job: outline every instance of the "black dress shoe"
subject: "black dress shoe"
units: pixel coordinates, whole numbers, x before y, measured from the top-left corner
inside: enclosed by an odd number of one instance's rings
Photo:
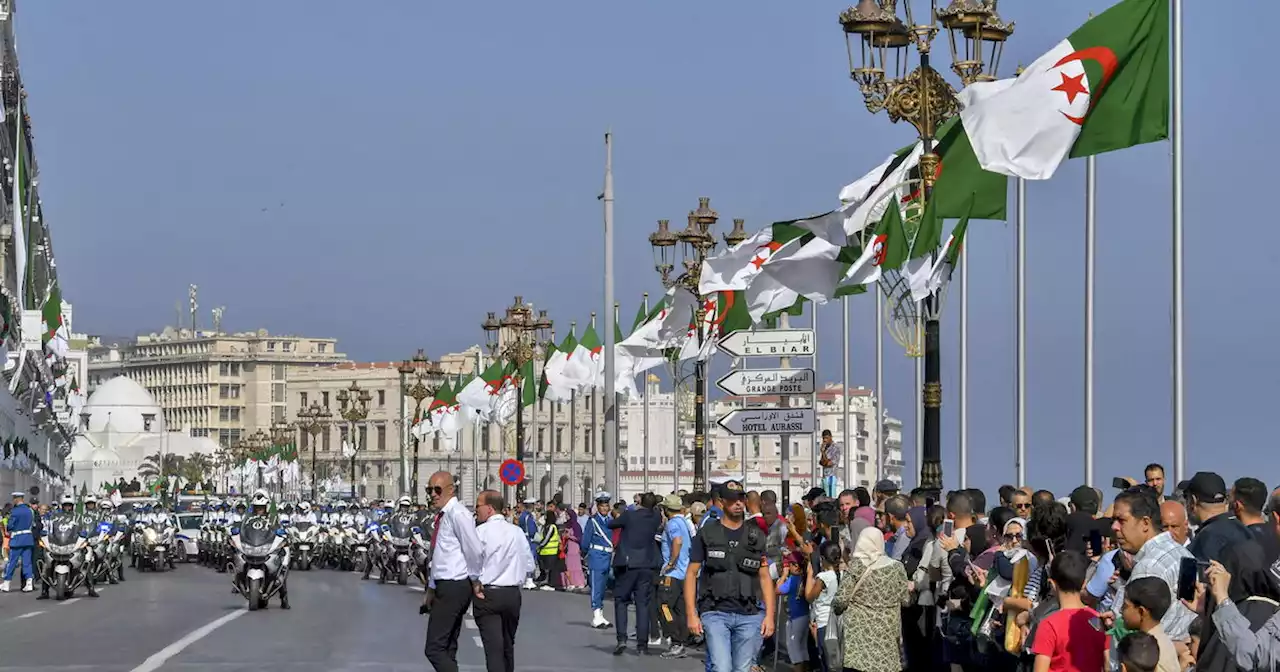
[[[621,656],[626,650],[626,643],[618,643],[614,650],[613,649],[612,655],[617,656]]]

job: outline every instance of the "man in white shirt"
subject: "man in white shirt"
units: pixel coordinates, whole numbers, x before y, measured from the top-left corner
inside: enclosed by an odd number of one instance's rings
[[[427,491],[438,512],[433,534],[429,584],[421,611],[430,613],[424,652],[436,672],[458,672],[456,657],[463,617],[472,603],[473,585],[478,585],[481,567],[482,545],[477,535],[473,516],[455,497],[454,482],[451,473],[440,471],[430,477]]]
[[[482,554],[480,578],[473,591],[474,599],[472,611],[483,642],[488,672],[514,672],[514,643],[519,621],[522,600],[520,587],[526,575],[535,569],[534,559],[526,537],[521,529],[504,519],[501,514],[505,504],[500,493],[491,489],[479,493],[475,509],[479,526],[475,529],[482,545]]]

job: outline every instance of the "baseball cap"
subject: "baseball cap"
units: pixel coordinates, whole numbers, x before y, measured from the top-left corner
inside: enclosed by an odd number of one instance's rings
[[[814,500],[825,495],[825,491],[819,487],[813,487],[806,493],[802,500]]]
[[[1214,472],[1197,472],[1190,480],[1186,490],[1189,495],[1193,495],[1200,503],[1225,503],[1227,496],[1227,487],[1222,477]]]
[[[1073,490],[1070,494],[1069,498],[1069,502],[1075,506],[1077,510],[1086,511],[1092,513],[1097,511],[1099,506],[1099,499],[1095,490],[1087,485],[1081,485]]]
[[[717,496],[722,499],[730,499],[735,500],[744,498],[746,494],[740,481],[729,479],[720,484],[717,489]]]
[[[874,487],[876,492],[887,493],[897,492],[900,490],[900,486],[892,480],[886,479],[877,482]]]
[[[677,511],[685,507],[682,498],[676,494],[672,494],[665,497],[662,502],[663,507],[669,510],[673,510]]]

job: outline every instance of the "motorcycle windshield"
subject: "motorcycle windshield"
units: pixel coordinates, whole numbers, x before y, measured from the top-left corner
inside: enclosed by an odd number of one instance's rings
[[[394,537],[401,538],[407,538],[411,536],[413,524],[412,518],[397,516],[391,521],[389,533]]]
[[[243,521],[240,531],[240,539],[242,544],[248,546],[265,546],[271,544],[275,533],[273,527],[267,519],[262,517],[254,517]]]
[[[51,522],[49,530],[49,537],[50,543],[60,546],[66,546],[74,543],[79,536],[80,527],[74,519],[68,516],[55,519]]]
[[[310,522],[304,521],[293,524],[295,528],[300,532],[306,532],[311,529],[314,525]]]

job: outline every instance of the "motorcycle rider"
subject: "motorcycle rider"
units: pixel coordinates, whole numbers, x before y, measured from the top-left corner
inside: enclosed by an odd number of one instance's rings
[[[113,527],[111,534],[112,539],[118,534],[124,534],[122,538],[127,538],[128,532],[128,518],[122,514],[115,513],[115,506],[109,499],[105,499],[98,505],[98,509],[101,515],[100,520],[112,523]],[[118,566],[116,575],[109,576],[109,582],[113,584],[125,580],[123,570],[123,566]]]
[[[87,533],[90,539],[98,535],[98,523],[101,521],[96,496],[88,493],[83,500],[83,510],[77,517],[80,529]],[[84,571],[88,576],[92,577],[96,571],[97,554],[91,545],[84,554]],[[100,547],[101,552],[105,553],[106,548],[105,544]],[[90,583],[91,591],[93,585]]]
[[[313,524],[317,524],[317,519],[316,515],[312,510],[311,504],[306,501],[302,501],[298,506],[297,512],[291,518],[291,523],[295,524],[305,522]]]
[[[251,509],[241,522],[245,522],[255,518],[266,518],[270,523],[270,507],[271,501],[265,490],[257,490],[251,500]],[[290,559],[288,545],[286,544],[283,549],[284,556],[281,565],[281,571],[283,575],[281,579],[281,588],[279,592],[282,609],[290,609],[287,587],[287,576]],[[245,577],[242,569],[237,578],[239,585],[245,585]]]
[[[348,508],[346,502],[339,501],[336,506],[336,510],[338,518],[338,524],[343,527],[352,527],[355,523],[354,517]]]
[[[243,500],[235,502],[234,510],[227,516],[227,525],[238,525],[244,519],[246,511],[246,506]]]
[[[68,493],[61,498],[59,511],[50,518],[50,523],[54,524],[57,518],[70,517],[79,528],[83,520],[75,511],[75,498]],[[86,550],[84,564],[85,583],[89,597],[97,598],[98,594],[94,584],[94,578],[91,566],[92,553]],[[41,593],[37,600],[45,600],[49,599],[50,582],[42,575]],[[46,564],[50,572],[53,570],[50,564]]]
[[[279,517],[279,521],[281,525],[286,525],[290,524],[293,518],[293,504],[287,502],[282,505]]]

